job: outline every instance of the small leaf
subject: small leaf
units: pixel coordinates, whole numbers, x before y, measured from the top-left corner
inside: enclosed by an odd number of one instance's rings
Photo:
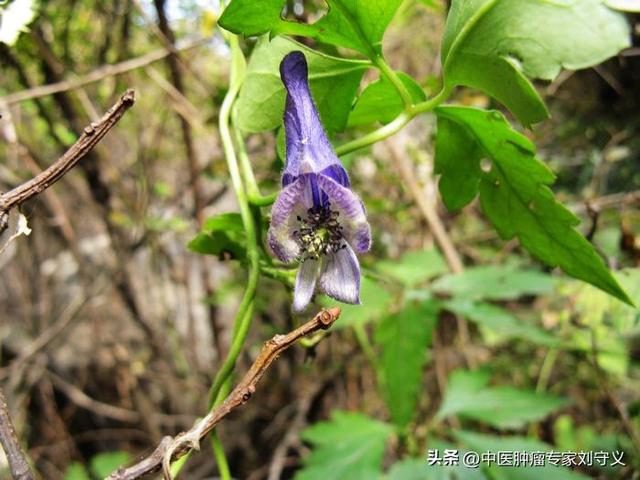
[[[513,300],[525,295],[538,295],[552,293],[554,285],[553,278],[548,274],[535,270],[520,268],[516,265],[507,264],[503,265],[486,265],[467,268],[463,273],[443,275],[430,286],[435,292],[448,294],[457,298],[472,299],[503,300]]]
[[[361,287],[360,291],[361,305],[353,305],[345,304],[340,306],[342,313],[340,319],[333,328],[345,328],[350,326],[363,325],[377,320],[387,312],[388,306],[392,298],[390,293],[381,284],[366,277],[361,278]],[[321,303],[327,307],[335,305],[335,301],[323,298]]]
[[[458,415],[485,423],[498,428],[522,428],[527,422],[541,420],[550,413],[568,403],[565,399],[549,395],[536,394],[535,392],[507,386],[492,387],[486,386],[487,377],[486,373],[457,370],[450,375],[445,395],[436,418],[443,419],[452,415]]]
[[[242,222],[240,215],[236,213],[226,213],[207,219],[204,223],[202,231],[195,236],[187,245],[188,249],[194,252],[202,254],[219,256],[230,255],[233,259],[242,260],[246,257],[246,244]]]
[[[356,103],[348,121],[349,126],[366,125],[376,122],[388,123],[394,119],[403,111],[404,107],[402,99],[393,85],[384,76],[382,78],[368,85],[361,94]],[[425,93],[412,77],[401,72],[397,72],[398,76],[409,92],[414,102],[417,103],[426,99]]]
[[[74,462],[68,466],[65,471],[64,475],[63,480],[92,480],[86,468],[80,463],[78,462]]]
[[[129,462],[131,457],[127,451],[114,451],[112,452],[107,452],[98,454],[92,457],[90,463],[90,468],[93,475],[100,478],[108,477],[107,476],[119,467]]]
[[[333,413],[331,421],[318,423],[302,431],[302,438],[312,444],[314,448],[309,456],[304,459],[305,467],[296,473],[295,480],[368,480],[380,477],[382,457],[387,440],[392,431],[390,426],[359,413],[353,413],[337,411]]]
[[[514,316],[507,310],[491,304],[474,302],[466,300],[455,299],[445,303],[444,307],[448,310],[465,317],[483,328],[487,328],[504,338],[517,338],[540,345],[549,346],[558,346],[561,342],[558,338],[536,326],[525,323]]]
[[[475,140],[492,162],[489,168],[482,170],[480,186],[480,199],[483,210],[502,238],[508,240],[517,237],[524,248],[550,266],[558,266],[571,276],[588,282],[623,301],[631,304],[630,299],[607,268],[595,249],[575,228],[579,223],[579,219],[556,200],[549,186],[556,180],[553,173],[541,162],[535,158],[535,148],[528,139],[514,130],[500,112],[464,107],[447,106],[437,108],[436,112],[470,133],[469,139]]]
[[[375,335],[376,342],[382,347],[381,368],[380,374],[384,397],[394,423],[400,427],[405,427],[412,419],[416,412],[422,377],[422,371],[427,359],[427,349],[431,343],[432,332],[437,322],[438,306],[433,302],[426,302],[419,305],[410,305],[397,314],[387,316],[380,322]]]
[[[553,80],[562,68],[575,69],[585,68],[600,63],[628,46],[630,41],[629,27],[623,15],[608,8],[603,0],[565,0],[552,2],[545,0],[458,0],[452,2],[443,37],[442,57],[445,82],[448,86],[462,85],[480,89],[498,100],[513,112],[525,126],[545,119],[549,115],[546,106],[526,77]]]
[[[405,253],[399,260],[393,261],[382,261],[377,263],[377,269],[378,271],[391,277],[409,287],[415,286],[420,284],[431,278],[448,271],[448,266],[438,251],[434,249]]]
[[[330,134],[344,129],[351,106],[364,71],[370,65],[366,62],[341,59],[316,52],[303,45],[288,39],[279,37],[270,41],[263,36],[254,49],[248,64],[245,80],[240,91],[237,106],[237,121],[240,129],[250,132],[259,132],[271,130],[281,125],[285,102],[285,90],[280,78],[279,65],[285,55],[294,50],[299,50],[304,53],[308,63],[310,88],[324,126]]]
[[[219,21],[222,27],[232,32],[249,36],[271,33],[271,35],[284,34],[313,37],[324,43],[350,48],[371,57],[381,52],[381,43],[385,30],[403,0],[377,0],[373,2],[364,2],[357,0],[328,0],[328,13],[313,24],[307,24],[284,20],[281,15],[282,11],[286,4],[285,0],[233,0],[225,10]]]

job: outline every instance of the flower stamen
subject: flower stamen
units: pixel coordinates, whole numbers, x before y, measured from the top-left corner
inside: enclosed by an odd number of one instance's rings
[[[297,220],[301,223],[301,228],[293,232],[294,237],[298,242],[302,251],[300,261],[305,261],[309,259],[318,260],[321,256],[336,252],[347,245],[344,242],[343,228],[338,221],[339,212],[332,210],[328,207],[314,207],[307,210],[307,218],[297,216]]]

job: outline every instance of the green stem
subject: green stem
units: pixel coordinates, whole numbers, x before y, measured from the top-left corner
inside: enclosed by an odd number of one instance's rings
[[[400,96],[406,108],[410,108],[413,104],[413,100],[408,90],[397,74],[386,62],[382,55],[378,55],[371,60],[381,72],[392,84]]]
[[[218,467],[220,478],[223,480],[230,480],[232,479],[227,459],[224,450],[223,446],[215,430],[210,434],[211,443],[214,454]]]
[[[240,50],[237,37],[229,35],[228,39],[232,53],[232,62],[230,86],[222,104],[219,115],[219,130],[233,188],[239,205],[240,213],[246,238],[246,247],[249,275],[246,288],[236,315],[231,345],[226,358],[216,376],[209,392],[209,401],[210,407],[221,401],[222,390],[229,390],[230,378],[238,357],[244,345],[252,321],[254,300],[259,276],[259,251],[256,226],[241,175],[229,125],[232,107],[242,84],[244,59]],[[231,478],[228,465],[221,442],[217,436],[212,435],[212,445],[221,476],[225,480]]]
[[[240,162],[240,167],[246,188],[247,195],[249,203],[258,206],[267,206],[272,205],[277,197],[277,192],[269,195],[262,195],[259,189],[246,149],[244,140],[240,131],[236,128],[233,129],[238,150],[238,155]]]
[[[342,145],[336,148],[336,153],[340,156],[347,154],[370,145],[387,138],[401,130],[409,121],[419,114],[431,111],[447,99],[451,93],[451,89],[445,87],[435,96],[428,100],[409,106],[392,121],[380,128],[371,132],[364,136]]]

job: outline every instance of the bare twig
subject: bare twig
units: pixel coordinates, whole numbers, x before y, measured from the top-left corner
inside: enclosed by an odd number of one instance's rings
[[[129,108],[134,104],[135,98],[134,91],[129,88],[99,121],[84,128],[83,132],[77,141],[52,165],[35,177],[10,191],[0,195],[0,234],[7,228],[8,212],[12,209],[40,193],[58,180],[77,164],[79,160],[92,150],[95,146],[115,125]]]
[[[36,87],[11,94],[0,98],[9,105],[36,98],[76,89],[112,76],[119,75],[137,69],[166,58],[172,52],[167,48],[162,48],[148,53],[142,56],[128,60],[122,62],[114,65],[105,65],[98,68],[81,77],[67,79],[47,85]],[[189,50],[204,45],[211,40],[207,38],[200,38],[183,44],[174,48],[175,50],[182,51]]]
[[[12,477],[16,480],[34,480],[35,478],[30,468],[25,455],[21,448],[11,419],[8,411],[8,407],[2,389],[0,389],[0,443],[5,451]]]
[[[170,464],[193,449],[199,449],[200,441],[208,435],[223,418],[236,408],[246,403],[256,390],[256,385],[264,375],[271,364],[281,353],[301,338],[317,331],[329,329],[340,315],[340,307],[335,307],[320,311],[312,320],[285,335],[277,335],[265,343],[258,357],[248,371],[222,404],[214,408],[201,420],[188,431],[180,434],[172,440],[166,436],[151,455],[140,462],[128,468],[120,468],[109,476],[106,480],[133,480],[156,471],[162,468],[166,479],[171,479]]]

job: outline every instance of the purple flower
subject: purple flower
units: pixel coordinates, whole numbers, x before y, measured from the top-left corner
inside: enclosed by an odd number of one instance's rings
[[[293,306],[294,311],[303,311],[311,300],[317,284],[319,291],[339,301],[352,304],[359,304],[360,268],[355,252],[362,253],[368,251],[371,245],[371,235],[363,204],[357,195],[351,191],[348,175],[331,146],[322,125],[310,92],[307,79],[308,71],[305,57],[301,51],[293,51],[285,57],[280,66],[281,77],[287,92],[284,120],[286,139],[286,164],[282,178],[283,189],[272,207],[272,217],[268,235],[268,242],[274,254],[283,262],[300,261],[295,287]]]

